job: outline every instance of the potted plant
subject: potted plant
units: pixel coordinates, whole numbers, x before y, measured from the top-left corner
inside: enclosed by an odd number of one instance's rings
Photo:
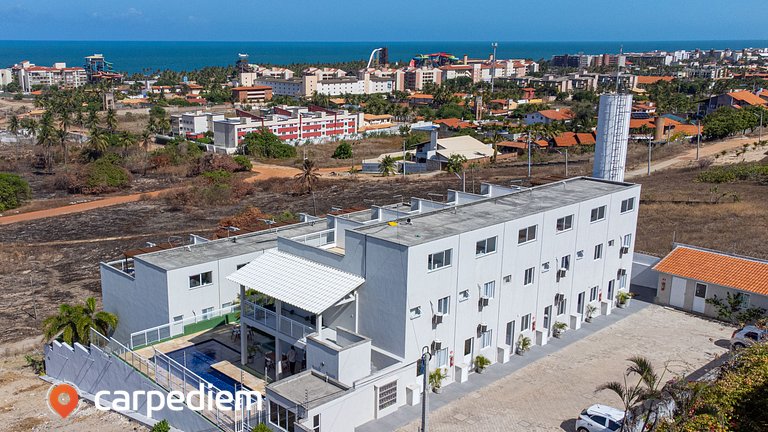
[[[594,315],[597,310],[598,310],[596,306],[592,304],[588,304],[586,307],[586,322],[591,322]]]
[[[528,337],[521,334],[518,340],[517,349],[517,354],[522,355],[531,348],[531,339]]]
[[[559,338],[560,338],[562,334],[566,331],[568,326],[565,322],[559,321],[554,324],[553,329],[553,333],[554,337]]]
[[[435,393],[441,393],[441,386],[442,380],[446,378],[446,374],[443,372],[442,368],[438,368],[429,373],[428,380],[429,384],[432,388]]]
[[[483,373],[486,367],[490,365],[492,363],[489,359],[482,355],[478,355],[475,359],[475,363],[476,371],[479,373]]]
[[[624,291],[619,291],[617,295],[617,306],[620,308],[624,308],[629,306],[632,295],[631,293]]]

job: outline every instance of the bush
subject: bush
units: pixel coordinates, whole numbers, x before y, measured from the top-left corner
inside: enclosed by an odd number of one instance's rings
[[[100,159],[85,166],[84,170],[77,176],[77,182],[69,188],[71,193],[87,193],[94,194],[110,192],[130,186],[131,177],[128,171],[124,168],[114,164],[110,161],[105,159]]]
[[[711,168],[698,174],[697,179],[699,182],[712,183],[727,183],[739,180],[743,181],[750,180],[761,180],[768,176],[768,164],[737,164],[739,165],[721,166]]]
[[[342,141],[336,148],[331,158],[338,159],[350,159],[353,155],[352,148],[351,144],[346,141]]]
[[[18,175],[7,173],[0,173],[0,211],[3,211],[19,207],[27,200],[31,198],[31,191],[28,183]]]
[[[170,432],[170,426],[167,420],[162,420],[158,422],[151,428],[151,432]]]
[[[266,129],[263,129],[258,132],[252,132],[247,134],[243,140],[243,144],[247,153],[251,155],[265,158],[284,159],[296,157],[296,151],[295,147],[285,143],[277,136]]]
[[[251,170],[253,165],[252,164],[251,160],[246,156],[242,155],[238,155],[233,158],[234,162],[240,166],[241,167],[237,170],[240,171],[249,171]]]
[[[241,170],[241,167],[231,156],[227,155],[208,153],[198,159],[197,164],[191,167],[189,174],[191,176],[196,176],[209,171],[225,171],[231,173]]]

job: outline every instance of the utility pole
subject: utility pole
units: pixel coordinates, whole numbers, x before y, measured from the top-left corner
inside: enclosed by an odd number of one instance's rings
[[[528,163],[528,177],[530,180],[531,176],[531,144],[530,135],[530,131],[529,129],[527,136],[527,143]]]
[[[495,42],[491,44],[491,45],[493,49],[492,61],[491,66],[491,98],[492,98],[494,90],[494,81],[496,65],[496,50],[498,45],[499,44]]]
[[[697,136],[696,155],[696,159],[698,162],[699,158],[700,147],[701,133],[701,121],[697,119]]]
[[[649,140],[648,149],[648,162],[647,175],[650,176],[651,174],[651,158],[652,144],[652,140]]]
[[[568,149],[566,146],[565,151],[565,173],[566,179],[568,176]]]
[[[428,419],[427,415],[428,407],[427,399],[428,393],[428,365],[431,358],[431,354],[427,345],[422,348],[422,358],[421,356],[423,378],[422,409],[422,423],[420,432],[428,432]]]
[[[405,180],[406,170],[406,141],[404,138],[403,143],[403,154],[402,165],[403,173],[402,177],[404,181]]]

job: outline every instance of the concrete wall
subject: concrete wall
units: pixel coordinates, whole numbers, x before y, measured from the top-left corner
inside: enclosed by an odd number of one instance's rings
[[[725,301],[728,293],[735,295],[739,293],[750,294],[749,299],[749,307],[758,307],[768,310],[768,296],[764,296],[754,293],[750,293],[718,285],[691,279],[679,278],[685,280],[684,291],[684,300],[682,309],[691,312],[700,313],[710,317],[717,318],[717,309],[712,305],[705,303],[703,312],[694,310],[693,306],[694,302],[696,283],[702,283],[707,286],[706,290],[705,299],[716,297]],[[664,273],[658,273],[658,285],[656,301],[660,304],[666,305],[670,305],[670,298],[672,290],[672,281],[674,276]]]
[[[632,275],[631,284],[656,289],[659,279],[659,272],[658,272],[652,268],[655,264],[659,262],[660,258],[640,253],[635,252],[633,256],[632,269]]]
[[[64,381],[75,385],[80,392],[80,396],[93,400],[93,395],[100,391],[113,391],[122,390],[131,393],[135,391],[158,391],[166,393],[162,388],[119,359],[104,352],[93,346],[88,349],[77,343],[74,347],[54,342],[45,347],[45,364],[48,377],[60,381]],[[157,421],[166,419],[173,428],[189,432],[219,430],[212,423],[184,405],[182,411],[172,411],[167,408],[153,413],[152,419],[145,416],[146,395],[139,397],[139,412],[123,413],[130,417],[150,425]],[[104,401],[114,400],[105,396]]]

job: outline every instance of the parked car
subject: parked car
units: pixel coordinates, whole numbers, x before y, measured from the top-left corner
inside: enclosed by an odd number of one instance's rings
[[[731,342],[731,349],[736,350],[741,349],[759,342],[768,342],[768,329],[762,329],[755,326],[745,326],[745,327],[735,330],[732,335]]]
[[[576,421],[576,428],[577,432],[611,432],[619,430],[624,419],[624,411],[608,406],[595,404],[582,411],[579,417]]]

